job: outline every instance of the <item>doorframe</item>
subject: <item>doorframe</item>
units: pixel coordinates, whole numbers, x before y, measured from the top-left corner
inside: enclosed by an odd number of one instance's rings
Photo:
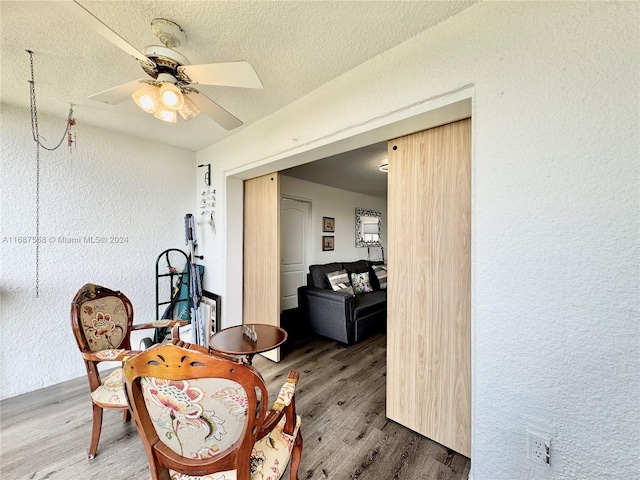
[[[313,211],[313,201],[310,199],[293,195],[280,193],[280,201],[286,199],[304,203],[307,203],[309,207],[308,211],[306,228],[305,255],[304,264],[307,270],[311,262],[311,254],[313,247],[313,231],[312,227]],[[281,225],[280,240],[280,249],[282,245],[282,227]],[[280,279],[282,291],[282,274]]]
[[[341,131],[330,137],[324,137],[301,146],[224,171],[224,203],[221,207],[226,224],[225,239],[225,270],[223,282],[226,296],[225,303],[226,308],[222,311],[222,323],[225,328],[242,323],[243,253],[243,181],[275,171],[279,171],[355,149],[467,118],[472,117],[472,214],[473,212],[474,178],[473,170],[474,166],[473,151],[475,124],[473,109],[474,85],[468,85],[457,90],[427,99],[417,104]],[[472,264],[472,299],[474,290],[473,285],[473,261]],[[473,304],[472,306],[472,340],[473,336]],[[475,370],[472,360],[472,377]]]

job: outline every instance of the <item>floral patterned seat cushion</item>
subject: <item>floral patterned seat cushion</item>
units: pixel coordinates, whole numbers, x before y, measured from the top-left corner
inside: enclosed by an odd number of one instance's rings
[[[128,405],[123,387],[122,376],[122,368],[117,368],[102,380],[101,386],[91,393],[92,398],[94,403],[104,408],[128,408]]]
[[[253,449],[251,459],[251,475],[252,480],[277,480],[281,478],[285,471],[290,457],[293,446],[301,421],[300,416],[297,416],[296,426],[292,435],[289,435],[283,432],[286,421],[284,416],[271,433],[256,443]],[[236,480],[237,476],[235,470],[231,470],[203,476],[192,476],[179,474],[178,472],[170,471],[171,476],[171,480]]]
[[[290,380],[288,379],[283,385],[280,390],[277,398],[272,407],[272,410],[280,411],[290,404],[293,398],[295,391],[296,384],[294,380]]]
[[[80,314],[80,323],[90,348],[93,352],[109,349],[117,349],[123,341],[127,329],[128,315],[123,301],[117,297],[104,297],[89,301],[82,304]]]
[[[248,402],[247,394],[239,383],[230,380],[217,378],[207,378],[188,380],[167,380],[151,377],[141,377],[141,385],[146,406],[157,433],[162,442],[179,455],[193,459],[208,458],[229,448],[244,433]]]
[[[216,455],[231,447],[244,432],[247,419],[248,398],[242,386],[232,380],[216,378],[207,378],[177,381],[148,377],[141,377],[141,387],[150,418],[161,441],[179,455],[193,459],[208,458]],[[256,480],[278,480],[286,468],[300,421],[298,416],[296,428],[293,435],[288,435],[283,432],[286,418],[282,420],[272,432],[254,445],[251,461],[252,477]],[[201,477],[197,477],[171,472],[171,480],[236,480],[236,471],[227,471]],[[281,402],[289,402],[289,387],[283,389]]]

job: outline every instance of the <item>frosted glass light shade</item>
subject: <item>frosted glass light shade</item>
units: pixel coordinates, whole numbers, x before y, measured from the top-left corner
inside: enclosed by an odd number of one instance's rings
[[[189,120],[196,117],[200,112],[200,110],[196,104],[190,99],[188,95],[184,95],[184,105],[180,108],[179,112],[184,120]]]
[[[154,114],[155,117],[166,122],[175,123],[177,120],[177,114],[175,110],[169,109],[161,105],[157,109]]]
[[[162,104],[166,107],[173,110],[178,110],[183,106],[184,102],[184,97],[182,93],[178,87],[170,82],[164,82],[160,88],[159,94]]]
[[[159,103],[158,90],[154,85],[146,84],[132,94],[132,98],[137,105],[143,110],[148,113],[154,113],[158,107]]]

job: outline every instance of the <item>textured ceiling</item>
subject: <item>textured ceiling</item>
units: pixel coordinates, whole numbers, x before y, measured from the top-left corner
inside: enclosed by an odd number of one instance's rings
[[[387,142],[383,142],[350,151],[296,167],[281,172],[282,174],[300,179],[364,194],[386,198],[387,194],[387,174],[379,170],[380,165],[388,163]]]
[[[187,41],[175,49],[195,64],[246,60],[253,65],[264,85],[262,90],[209,86],[197,86],[201,91],[248,125],[276,111],[353,68],[472,5],[473,1],[178,1],[79,1],[84,6],[137,49],[160,43],[150,30],[150,21],[155,18],[166,18],[176,22],[186,31]],[[84,26],[56,2],[16,1],[1,0],[0,5],[0,74],[0,102],[29,109],[29,57],[25,49],[34,51],[34,59],[38,112],[65,118],[72,102],[77,122],[121,132],[193,151],[215,143],[243,128],[227,131],[202,114],[187,123],[180,118],[176,124],[164,123],[143,112],[130,100],[114,106],[87,100],[88,96],[133,80],[147,77],[136,60]],[[298,178],[375,196],[386,196],[386,175],[377,169],[386,155],[386,144],[378,144],[282,172]]]
[[[209,86],[198,87],[207,95],[248,125],[274,112],[369,59],[470,6],[474,2],[415,1],[98,1],[83,0],[79,2],[139,50],[148,45],[159,43],[150,30],[150,20],[160,17],[175,21],[186,31],[187,42],[176,49],[194,64],[246,60],[253,65],[264,85],[262,90]],[[38,111],[65,119],[70,103],[74,104],[75,118],[80,123],[127,133],[140,137],[194,151],[215,143],[234,133],[225,130],[203,115],[187,122],[179,119],[177,124],[166,124],[141,111],[130,101],[113,106],[87,100],[88,96],[130,81],[146,77],[136,60],[94,32],[89,31],[56,2],[0,1],[1,42],[1,77],[0,102],[29,109],[29,58],[25,48],[34,51]]]

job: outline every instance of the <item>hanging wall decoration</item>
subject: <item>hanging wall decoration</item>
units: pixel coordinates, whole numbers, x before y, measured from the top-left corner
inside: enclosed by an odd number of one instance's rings
[[[206,188],[201,194],[200,209],[200,218],[198,221],[199,225],[207,224],[211,225],[212,229],[215,230],[215,220],[214,216],[215,212],[216,190],[211,188],[211,164],[202,164],[197,167],[207,167],[207,171],[204,176]]]
[[[332,251],[334,250],[335,244],[334,236],[323,236],[322,239],[322,251]]]
[[[214,188],[213,190],[208,186],[205,191],[202,192],[201,197],[202,195],[200,206],[200,217],[199,224],[209,224],[213,228],[215,228],[215,220],[214,216],[215,212],[216,192]]]
[[[322,220],[323,232],[335,232],[335,218],[333,217],[323,217]]]
[[[36,177],[35,181],[36,195],[35,228],[35,260],[36,264],[35,281],[35,297],[38,298],[40,293],[39,278],[40,244],[43,240],[40,236],[40,148],[50,151],[57,150],[62,144],[65,139],[67,139],[67,145],[71,153],[73,147],[76,143],[76,136],[71,129],[76,123],[73,117],[73,104],[71,104],[68,115],[65,130],[59,142],[53,147],[48,147],[43,144],[40,139],[36,101],[36,92],[35,88],[36,84],[34,74],[33,50],[25,50],[29,54],[31,79],[29,82],[30,86],[30,105],[31,127],[33,139],[36,144]]]

